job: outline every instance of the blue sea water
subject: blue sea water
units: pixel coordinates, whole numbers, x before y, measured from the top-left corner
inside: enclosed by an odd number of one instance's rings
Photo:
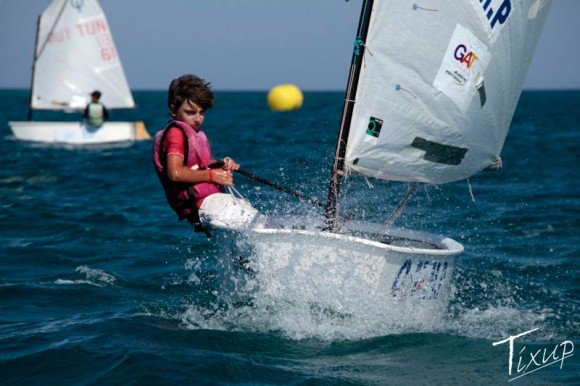
[[[239,303],[222,285],[222,274],[233,262],[222,259],[212,244],[177,219],[166,203],[151,162],[151,141],[111,147],[69,148],[14,141],[7,121],[26,119],[27,91],[0,90],[0,385],[187,384],[304,384],[417,385],[580,384],[580,355],[570,346],[580,350],[580,252],[578,247],[580,224],[579,150],[580,91],[527,91],[522,94],[502,155],[504,168],[498,172],[480,174],[465,181],[420,190],[395,225],[444,234],[461,242],[466,250],[458,257],[452,280],[453,296],[443,320],[426,317],[420,328],[400,320],[391,324],[363,318],[336,321],[336,314],[294,315],[291,308],[281,316],[251,304]],[[205,127],[216,157],[232,156],[248,171],[324,202],[344,93],[306,93],[302,110],[277,114],[268,110],[265,93],[218,92],[215,108],[207,113]],[[360,218],[383,221],[401,196],[402,186],[353,178],[344,184],[341,207]],[[315,215],[317,210],[287,195],[237,175],[236,188],[264,213]],[[152,135],[167,121],[165,92],[135,92],[138,110],[112,112],[114,120],[143,120]],[[510,343],[492,344],[535,329],[514,342],[512,374],[509,367]],[[79,116],[36,113],[36,119],[76,120]]]

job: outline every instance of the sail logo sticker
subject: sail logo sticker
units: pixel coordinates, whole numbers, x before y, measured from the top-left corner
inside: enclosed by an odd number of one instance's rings
[[[366,134],[373,137],[378,138],[380,134],[382,128],[383,122],[383,120],[376,118],[371,116],[367,127]]]
[[[479,59],[479,57],[472,51],[468,51],[467,47],[463,44],[460,44],[456,47],[454,56],[456,60],[457,60],[461,63],[466,65],[469,70],[473,65],[475,61]]]
[[[477,79],[485,74],[491,56],[488,49],[472,32],[458,23],[449,42],[440,67],[433,83],[433,87],[437,89],[452,100],[460,109],[463,113],[467,110],[477,92]]]

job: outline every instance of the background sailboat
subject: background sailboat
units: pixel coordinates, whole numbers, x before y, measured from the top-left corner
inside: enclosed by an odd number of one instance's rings
[[[369,306],[388,311],[394,305],[399,313],[407,306],[411,316],[418,311],[442,311],[448,297],[454,257],[463,251],[463,246],[450,238],[392,227],[392,223],[410,195],[406,196],[390,217],[385,212],[385,224],[376,224],[341,219],[338,203],[340,182],[345,176],[360,176],[411,183],[411,194],[419,183],[442,184],[467,178],[483,170],[501,166],[500,154],[522,87],[524,79],[549,8],[548,0],[527,1],[507,0],[498,1],[426,2],[424,6],[412,2],[388,0],[363,1],[329,190],[325,224],[312,224],[312,220],[283,224],[266,223],[263,229],[254,229],[251,245],[257,280],[263,295],[293,303],[310,296],[311,301],[336,312],[353,312],[360,307],[360,292],[368,293]],[[322,299],[321,293],[336,293],[335,299]],[[314,282],[311,277],[326,278]]]
[[[80,116],[78,122],[46,122],[32,121],[33,110],[82,111],[90,100],[90,93],[94,90],[100,90],[103,95],[101,101],[109,109],[134,108],[135,104],[104,13],[96,0],[73,1],[69,0],[56,0],[39,16],[34,57],[28,122],[8,122],[17,139],[32,141],[77,144],[88,144],[130,141],[150,138],[142,122],[107,122],[98,128],[85,126]]]

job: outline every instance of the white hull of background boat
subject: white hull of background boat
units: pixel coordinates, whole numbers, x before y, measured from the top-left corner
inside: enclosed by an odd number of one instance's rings
[[[145,128],[143,122],[107,122],[99,127],[93,127],[87,126],[79,122],[49,122],[24,121],[20,122],[8,122],[16,139],[20,140],[38,142],[60,144],[83,145],[113,143],[149,139],[150,137]]]
[[[256,229],[234,237],[226,237],[223,243],[225,254],[237,261],[241,258],[254,281],[254,288],[256,298],[267,299],[269,304],[300,304],[344,315],[355,314],[360,311],[360,306],[373,307],[382,312],[394,312],[418,316],[431,315],[443,315],[446,311],[452,289],[451,280],[455,257],[463,251],[463,246],[450,238],[398,228],[381,229],[381,225],[357,222],[351,225],[360,232],[351,235],[300,229]],[[227,233],[217,233],[218,239]]]

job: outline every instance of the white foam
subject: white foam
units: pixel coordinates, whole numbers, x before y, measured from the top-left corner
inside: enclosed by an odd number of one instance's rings
[[[224,247],[215,253],[221,260],[219,284],[212,294],[215,299],[210,306],[195,304],[189,307],[182,317],[183,322],[190,328],[204,328],[262,332],[279,332],[292,339],[314,338],[328,341],[362,339],[379,336],[415,332],[432,332],[444,330],[446,325],[447,301],[443,290],[439,299],[424,299],[430,291],[407,291],[405,296],[394,297],[391,292],[392,277],[383,271],[383,258],[359,253],[337,255],[332,248],[325,248],[321,245],[300,245],[301,237],[288,245],[277,241],[273,250],[267,250],[268,256],[253,256],[248,263],[239,263],[245,261],[244,247],[252,246],[251,240],[228,235],[222,244]],[[406,258],[396,264],[395,275]],[[265,253],[252,249],[250,253]]]
[[[72,285],[85,284],[97,286],[101,286],[113,284],[117,280],[114,276],[101,270],[97,269],[91,268],[85,265],[79,266],[74,270],[84,275],[86,279],[78,279],[74,280],[70,279],[57,279],[54,283],[61,285]]]

